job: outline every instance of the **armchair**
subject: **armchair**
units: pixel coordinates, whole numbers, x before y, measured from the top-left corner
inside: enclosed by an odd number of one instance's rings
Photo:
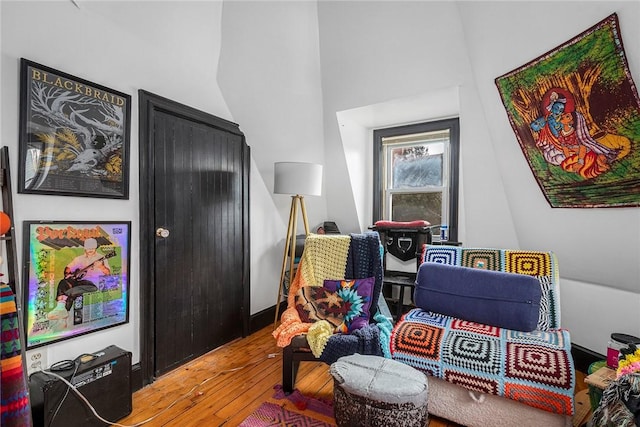
[[[560,328],[559,279],[557,260],[553,252],[546,252],[426,245],[416,280],[415,300],[417,307],[408,313],[395,325],[391,339],[392,358],[418,369],[429,376],[428,408],[431,414],[468,426],[571,426],[574,407],[575,374],[569,332]]]
[[[273,333],[279,347],[283,347],[283,389],[285,393],[292,393],[300,361],[319,361],[331,364],[341,357],[356,353],[382,356],[390,358],[389,339],[392,327],[389,311],[380,295],[382,286],[382,249],[377,232],[367,232],[362,234],[340,235],[309,235],[306,240],[304,250],[288,295],[287,308],[282,314],[281,323]],[[315,311],[311,317],[300,300],[304,297],[309,298],[309,287],[324,287],[330,295],[335,291],[345,303],[337,310],[344,315],[344,323],[335,328]]]

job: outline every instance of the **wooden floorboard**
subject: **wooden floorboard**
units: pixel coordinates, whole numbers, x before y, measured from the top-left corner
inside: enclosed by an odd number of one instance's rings
[[[300,412],[329,423],[334,420],[311,411],[301,411],[287,399],[274,399],[275,386],[281,384],[282,360],[282,349],[277,347],[271,334],[273,326],[269,326],[243,339],[235,340],[158,378],[154,383],[134,393],[133,398],[133,412],[117,423],[131,425],[153,417],[145,426],[153,427],[166,426],[194,427],[237,426],[264,402],[273,402],[290,410]],[[328,365],[314,362],[301,362],[296,388],[305,395],[332,401],[333,384]],[[456,423],[430,416],[429,427],[460,427]],[[583,373],[576,372],[576,393],[587,388]]]

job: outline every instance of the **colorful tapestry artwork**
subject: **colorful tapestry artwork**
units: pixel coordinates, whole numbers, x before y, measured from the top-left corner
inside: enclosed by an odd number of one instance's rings
[[[640,99],[629,69],[623,46],[617,14],[613,14],[586,31],[525,65],[499,77],[495,81],[510,122],[525,157],[540,187],[551,206],[570,208],[640,206]]]

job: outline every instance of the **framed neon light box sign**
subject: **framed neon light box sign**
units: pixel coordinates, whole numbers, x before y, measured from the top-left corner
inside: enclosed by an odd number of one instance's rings
[[[24,221],[24,258],[23,289],[25,313],[26,347],[30,349],[127,323],[129,319],[130,222],[84,222],[78,221],[58,222]]]

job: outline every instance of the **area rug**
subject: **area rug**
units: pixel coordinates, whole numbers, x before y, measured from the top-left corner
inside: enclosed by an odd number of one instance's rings
[[[281,399],[285,398],[292,402],[299,410],[310,410],[326,416],[333,417],[334,415],[332,402],[312,397],[306,396],[296,389],[291,393],[287,395],[284,392],[281,385],[276,385],[274,388],[275,392],[273,397],[277,399]]]
[[[640,99],[626,59],[617,15],[613,14],[579,35],[524,65],[496,79],[496,84],[504,105],[509,121],[531,170],[549,204],[554,208],[625,207],[640,205]]]
[[[274,403],[265,402],[255,411],[240,424],[240,427],[265,427],[269,426],[290,427],[334,427],[334,425],[326,423],[296,412],[290,411]]]

